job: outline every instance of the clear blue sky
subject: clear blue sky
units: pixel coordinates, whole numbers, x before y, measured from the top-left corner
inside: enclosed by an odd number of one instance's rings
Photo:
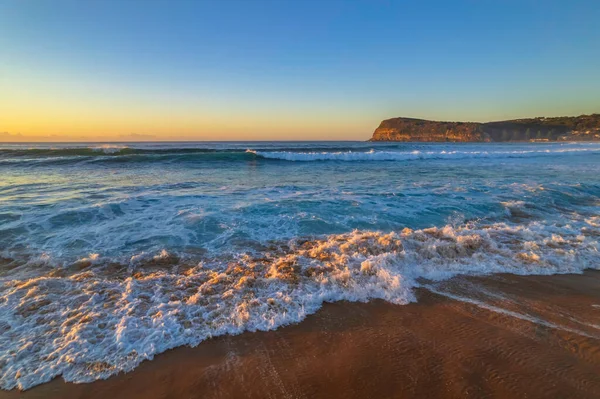
[[[0,130],[5,138],[48,139],[146,138],[151,139],[367,139],[381,119],[398,116],[448,120],[492,120],[530,116],[573,115],[600,111],[600,1],[313,1],[199,1],[0,0]]]

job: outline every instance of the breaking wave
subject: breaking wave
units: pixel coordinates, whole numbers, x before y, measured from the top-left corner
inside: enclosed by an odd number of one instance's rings
[[[342,152],[317,152],[265,151],[246,150],[263,158],[291,161],[400,161],[430,159],[457,159],[480,158],[517,158],[532,157],[552,155],[566,155],[584,152],[600,153],[600,147],[596,148],[568,148],[537,150],[513,151],[453,151],[449,150],[439,151],[424,151],[416,150],[408,152],[392,151],[378,151],[372,150],[365,152],[350,151]]]
[[[277,242],[259,253],[225,254],[218,257],[195,259],[163,250],[156,254],[133,255],[125,264],[93,254],[66,267],[51,267],[51,259],[41,257],[28,262],[27,271],[36,270],[38,275],[22,274],[23,269],[9,259],[3,260],[13,272],[1,280],[0,305],[0,387],[26,389],[61,375],[66,381],[87,382],[132,369],[141,362],[169,349],[183,345],[194,346],[209,338],[225,334],[238,334],[244,331],[269,330],[301,320],[321,307],[323,303],[342,300],[363,301],[378,298],[397,304],[405,304],[415,300],[413,289],[425,280],[442,281],[458,274],[479,275],[505,272],[519,274],[579,273],[585,268],[600,268],[598,241],[600,226],[595,216],[558,225],[535,221],[527,224],[477,223],[393,232],[362,231]]]
[[[555,144],[543,146],[539,149],[523,150],[510,150],[505,147],[482,150],[456,150],[450,145],[446,145],[443,150],[429,150],[427,145],[378,145],[377,149],[366,147],[326,147],[320,148],[314,145],[305,148],[304,146],[271,148],[213,147],[180,147],[176,146],[156,147],[131,147],[126,145],[108,144],[83,147],[31,148],[0,148],[0,163],[15,163],[24,162],[30,165],[58,162],[150,162],[176,160],[216,161],[227,160],[236,161],[263,160],[294,161],[343,161],[347,162],[433,160],[440,159],[445,160],[477,158],[523,158],[549,156],[586,154],[593,155],[600,154],[600,146],[593,144],[570,146]]]

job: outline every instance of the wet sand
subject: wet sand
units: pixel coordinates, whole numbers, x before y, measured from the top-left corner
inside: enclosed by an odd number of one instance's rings
[[[0,391],[0,398],[373,398],[488,398],[600,398],[600,271],[589,271],[582,275],[542,276],[522,276],[503,275],[481,278],[458,278],[417,291],[418,302],[403,306],[393,305],[379,300],[366,303],[330,303],[301,323],[270,331],[215,338],[194,348],[177,348],[145,362],[132,372],[89,384],[73,384],[57,379],[24,392]]]

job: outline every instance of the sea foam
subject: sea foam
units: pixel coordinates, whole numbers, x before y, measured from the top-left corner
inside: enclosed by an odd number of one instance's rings
[[[535,150],[493,151],[454,151],[450,150],[434,151],[412,150],[414,151],[377,151],[373,149],[369,151],[362,152],[356,151],[332,152],[309,152],[287,151],[268,151],[246,150],[251,153],[263,158],[291,161],[301,161],[305,162],[312,161],[396,161],[418,160],[425,159],[458,159],[481,158],[520,158],[544,156],[550,156],[560,154],[565,155],[581,153],[600,153],[600,147],[580,148],[560,148]]]
[[[394,232],[362,231],[274,243],[259,253],[208,258],[193,264],[165,251],[139,258],[125,265],[93,254],[67,267],[55,268],[36,277],[3,279],[0,294],[0,343],[1,387],[26,389],[61,375],[66,381],[87,382],[131,370],[141,362],[169,349],[183,345],[194,346],[211,337],[248,331],[268,330],[299,321],[320,308],[323,303],[342,300],[361,301],[378,298],[397,304],[405,304],[415,300],[413,290],[422,280],[439,281],[459,274],[480,275],[505,272],[519,274],[579,273],[587,268],[598,268],[600,264],[597,238],[600,233],[595,219],[582,220],[578,218],[560,226],[536,221],[518,225],[503,223],[470,223],[417,230],[406,229]]]

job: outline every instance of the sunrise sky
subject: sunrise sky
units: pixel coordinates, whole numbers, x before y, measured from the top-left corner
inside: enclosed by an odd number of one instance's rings
[[[592,1],[283,1],[105,1],[0,0],[0,141],[125,141],[148,140],[366,140],[382,119],[403,116],[442,120],[484,121],[533,116],[576,115],[600,111],[600,1]]]

